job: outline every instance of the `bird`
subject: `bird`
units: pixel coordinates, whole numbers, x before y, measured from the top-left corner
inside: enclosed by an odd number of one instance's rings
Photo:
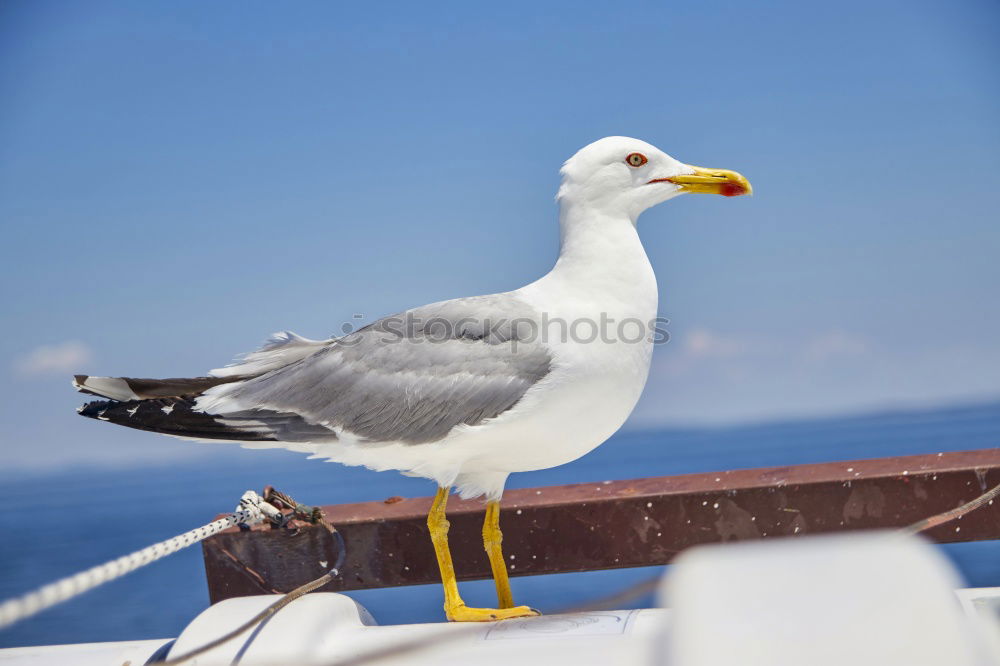
[[[426,478],[438,484],[427,522],[443,585],[445,615],[449,621],[491,621],[537,615],[530,606],[514,604],[501,545],[500,501],[508,475],[566,464],[598,447],[623,425],[642,393],[650,367],[658,305],[657,280],[636,228],[641,212],[684,193],[751,194],[750,182],[736,171],[690,166],[639,139],[612,135],[581,148],[562,165],[558,194],[560,250],[553,268],[536,281],[513,291],[442,301],[386,317],[337,337],[314,341],[289,332],[277,333],[261,348],[201,377],[162,379],[75,375],[75,389],[102,398],[77,409],[84,416],[133,428],[199,441],[229,441],[253,448],[282,448],[341,463]],[[448,543],[447,499],[454,488],[462,498],[483,497],[486,503],[483,538],[497,592],[497,608],[469,608],[460,596]]]

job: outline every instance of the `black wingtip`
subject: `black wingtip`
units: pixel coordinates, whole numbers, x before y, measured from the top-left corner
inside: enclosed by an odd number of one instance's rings
[[[114,404],[118,404],[113,401],[92,401],[81,406],[77,409],[77,413],[83,416],[90,418],[98,419],[103,415],[104,411]]]
[[[127,401],[103,400],[90,402],[77,409],[78,413],[83,416],[136,429],[166,434],[172,436],[229,441],[277,441],[270,432],[257,429],[241,429],[228,424],[212,415],[196,410],[194,399],[176,398],[156,398],[151,399]]]

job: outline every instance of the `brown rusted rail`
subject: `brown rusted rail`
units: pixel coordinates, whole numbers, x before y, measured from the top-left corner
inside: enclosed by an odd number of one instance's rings
[[[1000,483],[1000,449],[974,451],[592,483],[507,491],[502,504],[502,528],[512,576],[666,564],[683,549],[704,543],[863,529],[901,527],[965,503]],[[342,576],[324,589],[334,591],[429,583],[439,578],[425,523],[431,497],[322,507],[327,517],[343,535],[348,549]],[[211,602],[235,596],[288,591],[321,575],[336,556],[333,538],[322,528],[308,526],[295,532],[258,527],[249,532],[229,531],[202,542]],[[460,580],[487,578],[491,573],[481,545],[482,502],[454,500],[450,501],[451,545]],[[1000,507],[991,504],[925,533],[938,542],[1000,539]]]

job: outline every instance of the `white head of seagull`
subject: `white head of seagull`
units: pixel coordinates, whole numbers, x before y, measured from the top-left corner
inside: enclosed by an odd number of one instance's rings
[[[701,192],[735,196],[750,194],[752,190],[748,181],[741,175],[732,171],[692,166],[681,162],[648,143],[634,138],[613,136],[604,138],[587,145],[565,162],[561,170],[562,181],[557,197],[563,208],[582,207],[614,217],[625,215],[634,222],[644,210],[685,192]]]

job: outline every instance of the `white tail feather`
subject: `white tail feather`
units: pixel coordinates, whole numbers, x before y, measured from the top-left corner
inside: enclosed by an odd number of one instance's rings
[[[117,401],[127,401],[140,399],[129,386],[127,382],[120,378],[106,377],[87,377],[81,382],[74,380],[73,385],[78,391],[85,391]]]

